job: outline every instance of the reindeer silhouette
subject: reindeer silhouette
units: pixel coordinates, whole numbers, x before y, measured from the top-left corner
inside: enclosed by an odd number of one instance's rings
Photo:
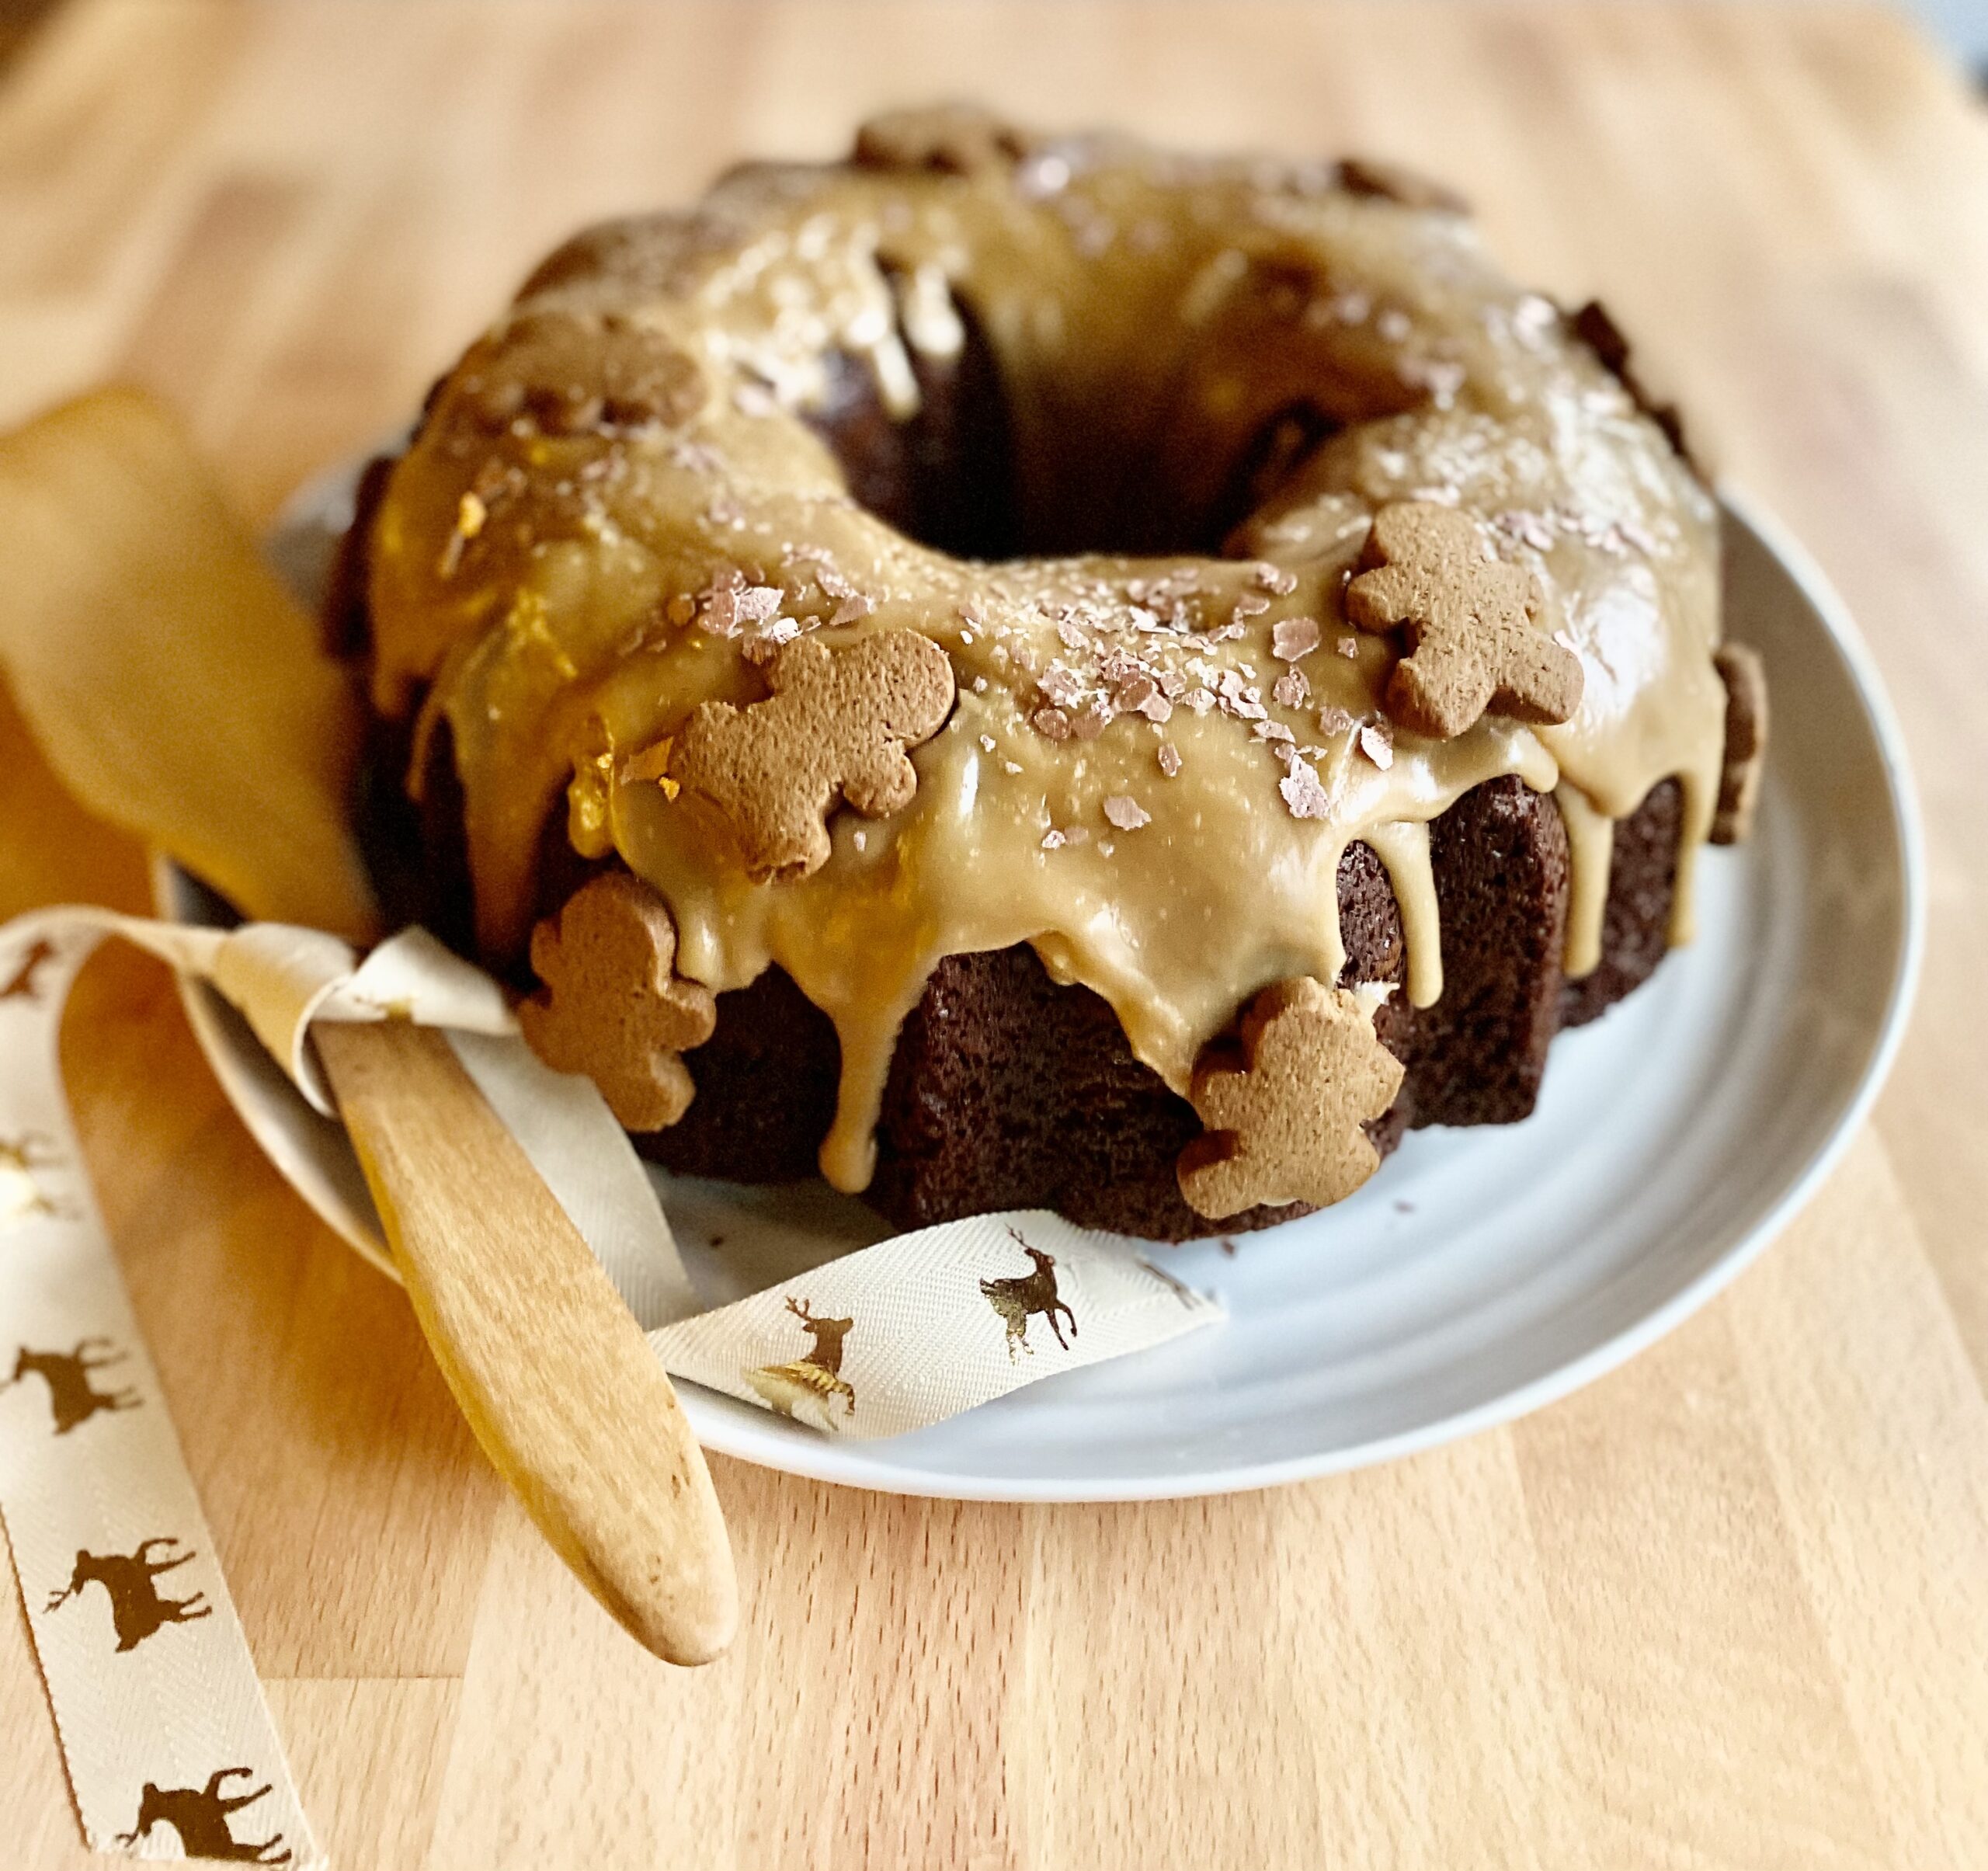
[[[1060,1348],[1068,1348],[1056,1316],[1059,1312],[1069,1320],[1072,1340],[1079,1330],[1074,1315],[1058,1295],[1054,1257],[1030,1245],[1011,1225],[1006,1229],[1034,1264],[1030,1275],[981,1281],[979,1288],[1006,1326],[1006,1344],[1011,1362],[1015,1359],[1017,1346],[1032,1355],[1034,1350],[1027,1340],[1028,1320],[1037,1313],[1046,1317]]]
[[[155,1549],[172,1549],[179,1542],[170,1536],[145,1539],[132,1554],[97,1555],[82,1549],[78,1552],[71,1577],[65,1590],[51,1595],[45,1609],[50,1614],[93,1583],[103,1584],[110,1601],[119,1653],[130,1650],[167,1624],[193,1621],[210,1615],[212,1608],[200,1591],[180,1600],[162,1597],[153,1582],[159,1575],[190,1562],[196,1554],[190,1551],[155,1561],[151,1556]]]
[[[793,1420],[796,1404],[812,1400],[827,1414],[832,1399],[839,1395],[844,1400],[845,1415],[853,1415],[857,1400],[852,1386],[840,1376],[843,1340],[855,1323],[852,1318],[828,1318],[812,1314],[808,1301],[787,1299],[786,1309],[796,1316],[813,1341],[813,1350],[803,1359],[784,1365],[745,1370],[744,1379],[777,1414]]]
[[[144,1785],[136,1825],[132,1831],[118,1836],[116,1843],[125,1846],[134,1845],[161,1822],[173,1827],[186,1857],[277,1866],[290,1864],[293,1854],[282,1846],[283,1834],[259,1842],[240,1842],[233,1837],[228,1815],[260,1800],[273,1790],[268,1783],[240,1796],[226,1796],[221,1790],[224,1782],[235,1777],[253,1779],[253,1770],[242,1766],[217,1769],[201,1790],[188,1788],[162,1789],[149,1781]]]
[[[36,1217],[53,1216],[68,1211],[47,1193],[35,1171],[54,1166],[60,1160],[50,1146],[49,1139],[38,1133],[28,1132],[13,1138],[0,1138],[0,1229]]]
[[[0,1002],[19,998],[36,1002],[40,997],[35,977],[40,969],[54,958],[57,952],[54,944],[45,938],[36,938],[26,951],[5,985],[0,985]]]
[[[40,1376],[48,1386],[56,1435],[66,1435],[99,1411],[120,1411],[141,1407],[141,1400],[133,1386],[103,1393],[92,1387],[88,1374],[92,1371],[123,1362],[129,1354],[113,1350],[98,1357],[92,1353],[111,1344],[106,1337],[91,1337],[79,1341],[70,1353],[40,1351],[21,1346],[12,1376],[0,1384],[2,1391],[32,1375]]]

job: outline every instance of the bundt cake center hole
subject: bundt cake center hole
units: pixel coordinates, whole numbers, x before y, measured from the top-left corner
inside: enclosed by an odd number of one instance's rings
[[[1032,461],[1020,444],[1000,368],[978,318],[957,295],[952,301],[963,339],[956,353],[941,356],[905,344],[919,395],[916,411],[901,420],[888,413],[869,360],[841,351],[828,356],[828,394],[807,419],[836,457],[854,500],[909,537],[958,558],[987,561],[1093,554],[1217,555],[1239,523],[1263,506],[1341,425],[1313,405],[1298,402],[1278,408],[1248,432],[1209,492],[1186,492],[1167,472],[1165,439],[1105,443],[1080,436]]]

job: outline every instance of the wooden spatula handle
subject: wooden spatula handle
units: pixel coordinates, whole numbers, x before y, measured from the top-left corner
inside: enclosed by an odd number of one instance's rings
[[[567,1564],[616,1619],[652,1653],[676,1664],[703,1664],[728,1647],[737,1623],[736,1581],[726,1531],[704,1459],[661,1364],[578,1231],[438,1032],[391,1021],[376,1024],[319,1024],[315,1038],[416,1313],[442,1372],[485,1452]]]

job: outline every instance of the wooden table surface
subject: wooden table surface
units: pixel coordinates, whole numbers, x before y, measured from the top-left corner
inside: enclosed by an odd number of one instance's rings
[[[971,91],[1051,124],[1114,119],[1173,140],[1395,155],[1465,183],[1514,270],[1569,299],[1603,291],[1727,471],[1776,506],[1815,549],[1859,615],[1906,724],[1929,818],[1932,937],[1919,1014],[1876,1118],[1811,1209],[1726,1298],[1626,1371],[1514,1428],[1381,1470],[1246,1497],[1135,1508],[1030,1509],[872,1497],[718,1462],[744,1581],[746,1636],[718,1668],[677,1674],[641,1655],[575,1588],[496,1483],[455,1414],[397,1292],[338,1244],[266,1166],[222,1100],[155,965],[115,952],[92,965],[66,1043],[96,1183],[305,1796],[341,1866],[1891,1866],[1905,1871],[1988,1866],[1988,128],[1958,78],[1894,16],[1870,8],[1086,5],[219,5],[188,0],[76,0],[27,50],[0,94],[0,419],[113,372],[176,402],[254,513],[395,423],[540,251],[583,218],[680,198],[739,154],[830,152],[868,106]],[[143,902],[139,853],[64,800],[0,700],[0,912],[57,899]],[[0,1610],[0,1858],[33,1871],[83,1864],[19,1604]]]

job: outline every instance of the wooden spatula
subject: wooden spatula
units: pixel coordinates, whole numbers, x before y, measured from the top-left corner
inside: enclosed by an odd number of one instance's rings
[[[437,1031],[391,1021],[375,1024],[318,1024],[313,1034],[421,1326],[443,1374],[483,1448],[568,1565],[619,1622],[652,1653],[674,1664],[704,1664],[726,1649],[737,1627],[736,1584],[726,1531],[704,1460],[661,1364],[580,1234]]]
[[[172,418],[138,392],[108,390],[76,399],[0,440],[0,659],[44,749],[72,788],[97,811],[179,858],[252,916],[325,928],[362,944],[377,935],[377,915],[346,809],[360,716],[348,678],[322,652],[315,627],[270,572]],[[662,1368],[582,1238],[438,1034],[392,1024],[320,1029],[318,1043],[424,1332],[478,1438],[549,1539],[602,1603],[648,1648],[673,1662],[702,1663],[724,1650],[736,1626],[735,1583],[723,1523],[704,1462]]]
[[[76,398],[0,440],[0,664],[42,750],[71,791],[96,812],[172,855],[250,917],[323,928],[363,945],[382,933],[349,812],[353,773],[363,739],[363,712],[349,678],[323,651],[318,628],[266,565],[177,422],[140,391],[108,388]]]

